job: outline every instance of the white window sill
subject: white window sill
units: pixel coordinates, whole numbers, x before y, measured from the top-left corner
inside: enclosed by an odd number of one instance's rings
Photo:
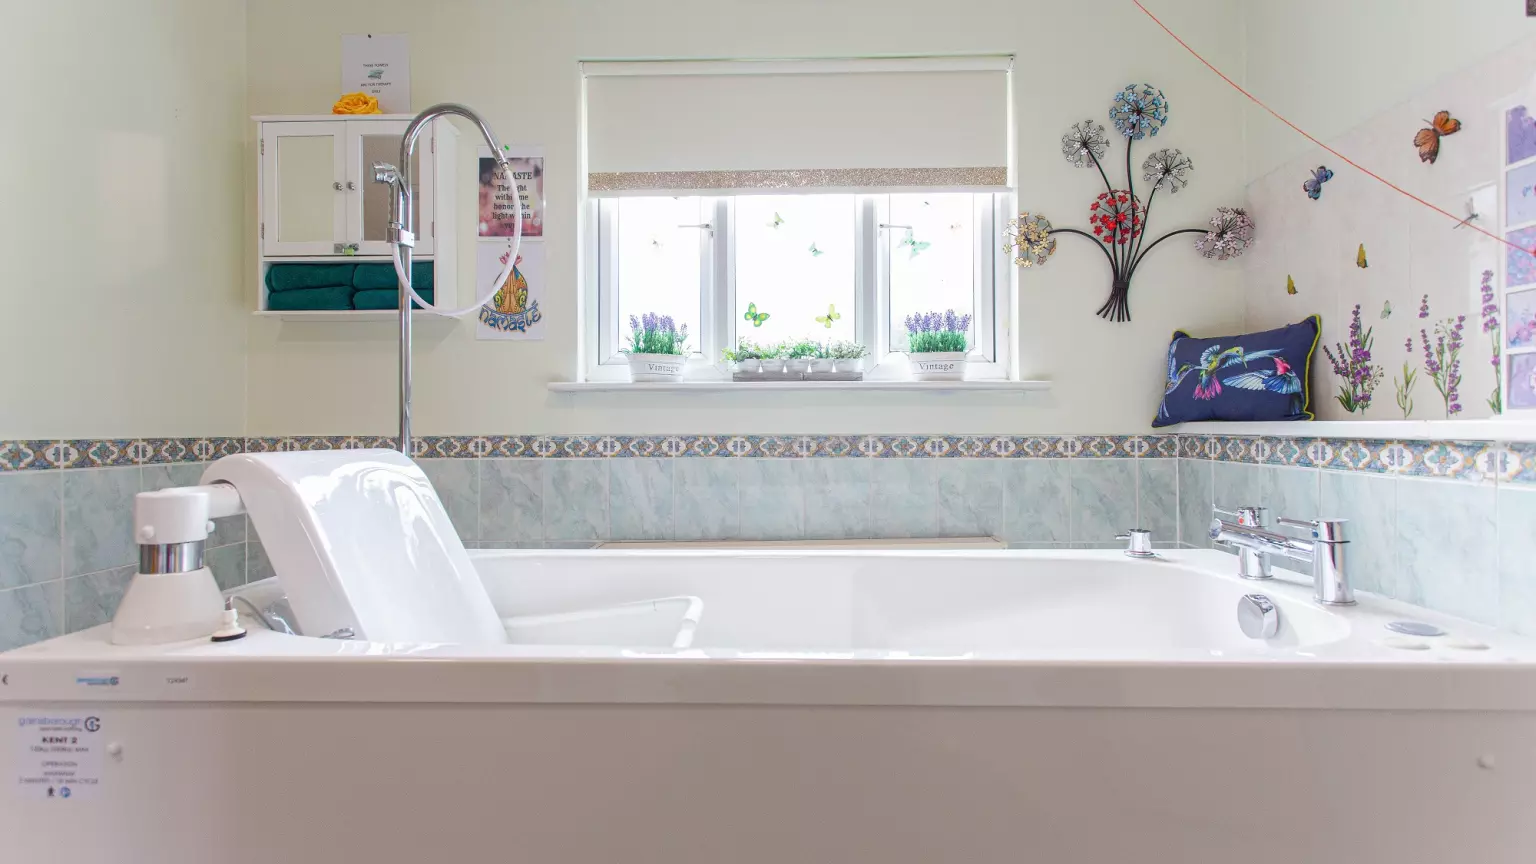
[[[869,380],[859,381],[786,381],[740,382],[725,380],[685,380],[677,382],[640,382],[618,381],[550,382],[547,388],[553,393],[692,393],[831,392],[982,393],[1047,391],[1052,386],[1050,381],[966,380],[954,381]]]
[[[1480,420],[1402,421],[1331,421],[1248,423],[1226,422],[1202,422],[1181,424],[1162,431],[1190,434],[1237,436],[1265,436],[1285,438],[1334,438],[1412,440],[1485,440],[1513,442],[1536,441],[1536,417],[1519,416]]]

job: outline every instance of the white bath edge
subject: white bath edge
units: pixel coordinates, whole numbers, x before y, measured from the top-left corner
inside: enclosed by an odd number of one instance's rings
[[[1049,707],[1481,711],[1536,711],[1536,666],[1531,641],[1363,594],[1360,607],[1322,610],[1310,601],[1311,587],[1290,573],[1263,584],[1241,582],[1231,573],[1233,558],[1212,550],[1167,550],[1157,562],[1126,562],[1118,553],[1095,550],[920,552],[769,550],[750,552],[624,550],[478,552],[475,566],[518,573],[520,586],[540,567],[560,575],[667,559],[666,572],[731,563],[775,569],[837,571],[863,562],[875,586],[888,578],[879,561],[954,565],[971,562],[964,572],[1001,567],[1008,582],[1062,567],[1113,567],[1119,578],[1156,587],[1164,579],[1194,579],[1229,599],[1260,589],[1300,621],[1309,615],[1348,623],[1346,639],[1274,648],[1240,639],[1224,649],[1148,644],[1145,649],[1074,647],[979,651],[825,650],[639,649],[619,647],[393,644],[302,638],[258,630],[232,644],[197,642],[146,648],[109,646],[104,627],[0,654],[0,673],[10,676],[0,702],[386,703]],[[1451,639],[1429,640],[1422,651],[1391,649],[1384,622],[1404,617],[1437,621],[1459,638],[1485,641],[1488,650],[1460,650]],[[1222,598],[1210,612],[1218,633],[1237,627]],[[84,687],[76,680],[84,675],[117,677],[116,687]]]

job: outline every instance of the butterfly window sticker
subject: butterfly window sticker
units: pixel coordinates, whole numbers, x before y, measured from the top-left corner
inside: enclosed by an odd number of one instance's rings
[[[899,245],[909,250],[910,254],[909,258],[916,258],[918,254],[930,247],[931,243],[926,241],[919,241],[915,238],[913,229],[907,227],[904,237],[900,242]]]
[[[1442,138],[1459,132],[1462,127],[1461,121],[1453,119],[1449,111],[1442,110],[1434,115],[1434,119],[1426,122],[1427,126],[1418,132],[1413,140],[1421,162],[1431,164],[1437,161],[1440,151]]]
[[[836,321],[840,320],[842,316],[836,310],[834,304],[829,304],[826,316],[816,316],[815,321],[823,326],[827,329],[832,329]]]
[[[1320,166],[1313,171],[1312,178],[1304,182],[1302,186],[1308,198],[1314,201],[1320,200],[1323,190],[1323,184],[1334,178],[1334,172],[1324,166]]]
[[[1298,294],[1298,290],[1293,276],[1288,274],[1286,289],[1287,294],[1293,296]]]
[[[1367,269],[1369,265],[1365,247],[1362,242],[1358,248],[1356,262],[1357,267],[1361,269]]]
[[[769,319],[770,315],[765,312],[759,312],[755,302],[750,302],[744,316],[744,320],[751,322],[754,327],[760,327]]]

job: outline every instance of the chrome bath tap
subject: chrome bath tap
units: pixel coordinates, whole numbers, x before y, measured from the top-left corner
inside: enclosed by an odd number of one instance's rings
[[[1310,540],[1299,539],[1255,525],[1244,524],[1225,520],[1218,515],[1211,521],[1209,536],[1215,543],[1236,548],[1241,552],[1251,553],[1257,561],[1257,574],[1248,558],[1239,559],[1240,575],[1250,579],[1269,579],[1271,556],[1280,556],[1311,565],[1314,584],[1314,597],[1318,602],[1328,605],[1353,605],[1355,601],[1345,564],[1345,552],[1348,541],[1344,537],[1345,520],[1297,520],[1282,518],[1277,521],[1279,525],[1307,530],[1312,535]],[[1262,508],[1242,508],[1238,513],[1249,516],[1255,522],[1260,521]]]
[[[1239,577],[1250,580],[1266,580],[1272,578],[1272,564],[1269,556],[1247,547],[1238,547]],[[1231,512],[1217,507],[1215,513],[1220,516],[1233,517],[1240,526],[1270,530],[1272,526],[1269,510],[1265,507],[1253,506],[1242,506]]]

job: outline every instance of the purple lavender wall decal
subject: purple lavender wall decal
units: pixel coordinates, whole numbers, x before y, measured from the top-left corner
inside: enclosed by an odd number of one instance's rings
[[[1348,413],[1363,413],[1371,405],[1373,391],[1385,374],[1372,363],[1373,328],[1364,328],[1361,319],[1361,306],[1357,303],[1353,309],[1347,344],[1336,344],[1333,350],[1324,345],[1324,350],[1336,375],[1342,379],[1336,399]]]
[[[1396,400],[1405,420],[1410,418],[1414,407],[1412,392],[1416,382],[1417,372],[1406,359],[1403,364],[1403,375],[1401,379],[1394,377],[1394,382],[1396,389]],[[1410,357],[1413,352],[1413,343],[1410,335],[1405,341],[1405,351]]]
[[[1494,415],[1502,414],[1502,395],[1500,381],[1502,370],[1502,340],[1499,316],[1499,308],[1495,298],[1495,292],[1493,284],[1494,274],[1493,270],[1485,270],[1482,274],[1480,289],[1482,304],[1481,313],[1482,331],[1490,336],[1492,345],[1491,362],[1495,372],[1495,381],[1492,395],[1486,400]]]
[[[1428,330],[1421,329],[1420,333],[1426,371],[1442,396],[1448,418],[1463,411],[1459,401],[1459,387],[1461,380],[1459,354],[1464,344],[1463,332],[1466,316],[1460,315],[1453,319],[1448,317],[1434,325],[1435,340],[1432,346]]]

